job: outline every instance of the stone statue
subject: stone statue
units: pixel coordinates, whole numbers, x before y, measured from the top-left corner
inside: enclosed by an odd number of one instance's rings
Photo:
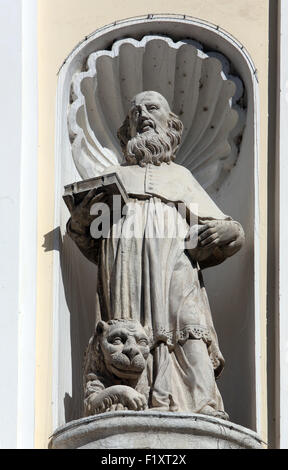
[[[107,168],[106,174],[115,172],[122,181],[129,198],[124,215],[111,225],[107,236],[97,239],[90,235],[90,226],[95,216],[90,214],[90,208],[95,204],[105,200],[105,195],[91,190],[81,203],[71,210],[71,218],[67,225],[67,232],[87,258],[98,266],[98,279],[96,305],[96,322],[102,321],[114,326],[113,321],[132,319],[152,331],[151,354],[153,366],[151,379],[146,375],[150,390],[147,407],[158,410],[200,413],[227,418],[215,380],[223,370],[224,360],[219,348],[201,272],[205,268],[219,264],[239,250],[244,242],[244,233],[241,225],[222,213],[204,190],[186,168],[173,162],[180,143],[183,126],[178,117],[172,113],[165,98],[157,92],[145,91],[135,96],[128,114],[118,133],[125,160],[121,165]],[[108,405],[92,405],[91,412],[111,408],[117,403],[130,409],[136,406],[130,402],[120,399],[107,400]],[[121,378],[108,365],[109,378],[118,384]],[[106,336],[104,323],[100,324],[99,341]],[[196,233],[197,245],[191,247],[191,242]],[[184,213],[177,209],[180,202],[185,209]],[[198,219],[193,218],[195,204]],[[139,407],[144,406],[144,401],[139,400]]]
[[[85,398],[84,402],[85,416],[106,411],[131,409],[138,410],[147,409],[150,388],[149,379],[151,375],[147,367],[150,354],[150,340],[149,335],[138,321],[127,319],[120,319],[107,322],[98,322],[95,333],[90,340],[86,354],[84,373]]]

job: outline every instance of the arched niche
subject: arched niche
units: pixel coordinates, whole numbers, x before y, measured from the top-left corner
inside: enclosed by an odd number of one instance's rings
[[[56,188],[55,227],[60,227],[60,250],[55,252],[54,301],[54,362],[53,403],[54,427],[81,416],[82,398],[82,367],[84,351],[94,327],[95,286],[97,279],[97,268],[85,259],[71,240],[67,237],[65,228],[69,215],[62,199],[64,185],[81,179],[73,159],[67,116],[74,99],[71,86],[75,75],[85,71],[87,58],[98,51],[111,51],[115,42],[129,38],[139,43],[145,36],[164,35],[175,43],[184,39],[193,44],[201,44],[204,52],[213,51],[228,61],[231,75],[239,77],[245,89],[241,106],[245,116],[237,157],[219,184],[208,187],[211,196],[221,209],[243,225],[246,235],[246,243],[244,249],[222,265],[204,271],[204,277],[221,348],[226,358],[226,369],[218,382],[230,420],[256,430],[260,427],[259,364],[260,336],[259,327],[259,291],[258,186],[257,182],[258,166],[258,107],[258,88],[255,68],[247,52],[237,40],[220,28],[197,19],[180,16],[152,15],[120,21],[102,28],[90,35],[73,50],[60,69],[57,95]]]

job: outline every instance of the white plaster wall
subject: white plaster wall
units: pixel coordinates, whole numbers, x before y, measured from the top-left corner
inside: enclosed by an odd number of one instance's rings
[[[34,395],[35,345],[36,253],[36,212],[37,196],[36,191],[37,149],[37,69],[35,60],[36,28],[36,2],[32,0],[0,0],[0,55],[3,68],[0,77],[1,99],[0,131],[1,135],[1,168],[0,203],[1,224],[0,239],[0,296],[1,304],[0,327],[0,368],[1,372],[0,401],[0,448],[33,447],[34,431]]]
[[[35,411],[35,382],[36,360],[36,305],[37,273],[37,219],[38,197],[38,91],[37,34],[37,0],[22,0],[21,4],[22,12],[22,63],[21,130],[20,205],[19,261],[19,309],[18,342],[18,413],[17,448],[34,448]]]
[[[12,69],[13,73],[0,73],[0,85],[2,92],[1,133],[1,160],[2,178],[0,190],[0,207],[2,223],[2,229],[0,233],[1,286],[0,347],[0,364],[1,376],[0,399],[1,413],[0,448],[16,447],[17,437],[17,400],[18,380],[17,376],[18,364],[18,299],[19,279],[18,275],[19,263],[19,197],[20,175],[21,138],[21,98],[21,0],[1,0],[0,7],[0,52],[7,71]]]

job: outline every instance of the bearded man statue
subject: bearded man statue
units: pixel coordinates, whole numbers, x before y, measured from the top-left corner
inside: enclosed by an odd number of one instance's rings
[[[240,224],[223,214],[196,180],[188,169],[173,162],[180,143],[183,126],[178,117],[172,113],[165,98],[157,92],[147,90],[135,96],[127,116],[118,133],[125,161],[120,165],[108,168],[104,174],[117,173],[130,197],[123,216],[111,225],[106,238],[94,239],[89,232],[93,217],[90,213],[90,206],[104,199],[104,195],[91,190],[85,198],[72,212],[67,227],[68,233],[85,256],[98,265],[98,279],[96,309],[96,320],[131,319],[139,321],[144,327],[151,330],[153,337],[151,351],[153,366],[148,407],[157,410],[199,413],[226,418],[222,400],[215,380],[223,370],[224,360],[219,348],[201,272],[205,268],[221,263],[240,249],[244,240],[244,233]],[[187,216],[196,213],[198,218],[196,222]],[[191,245],[191,241],[196,233],[196,244]]]

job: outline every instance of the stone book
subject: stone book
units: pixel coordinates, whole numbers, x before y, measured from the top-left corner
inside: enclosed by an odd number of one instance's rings
[[[121,195],[122,204],[126,204],[128,200],[128,196],[122,182],[116,173],[112,173],[110,174],[96,177],[81,181],[68,185],[64,187],[65,191],[63,197],[64,201],[70,212],[72,208],[78,205],[84,198],[90,190],[95,189],[97,190],[96,193],[104,192],[110,195]]]

